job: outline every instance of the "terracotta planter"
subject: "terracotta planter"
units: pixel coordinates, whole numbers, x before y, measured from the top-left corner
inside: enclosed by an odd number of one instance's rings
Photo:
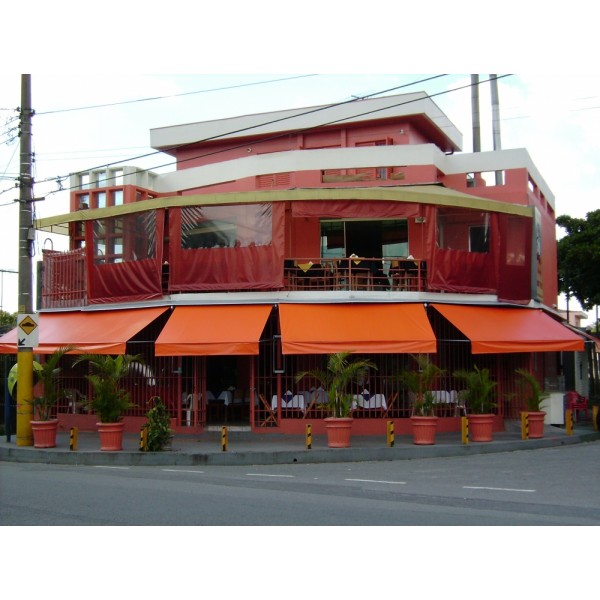
[[[542,411],[538,412],[526,412],[528,419],[528,439],[536,439],[543,438],[544,432],[544,422],[546,413]]]
[[[494,414],[469,414],[468,416],[469,434],[470,440],[474,442],[492,442],[493,430]]]
[[[41,421],[32,421],[30,422],[32,430],[34,445],[35,448],[51,448],[56,447],[56,440],[58,423],[58,419],[51,419],[53,420]]]
[[[122,445],[124,422],[118,422],[116,423],[97,423],[100,440],[100,451],[118,451],[122,450]]]
[[[350,447],[350,441],[353,418],[338,418],[330,417],[325,419],[325,424],[328,442],[328,447],[333,448],[345,448]]]
[[[413,435],[413,443],[417,445],[431,445],[435,444],[435,433],[436,435],[438,417],[432,416],[412,416],[411,420]]]

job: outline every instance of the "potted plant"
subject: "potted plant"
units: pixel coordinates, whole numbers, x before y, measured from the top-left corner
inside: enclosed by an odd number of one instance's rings
[[[139,355],[119,355],[115,357],[101,354],[86,354],[77,359],[76,364],[86,360],[89,364],[91,373],[85,376],[92,386],[93,394],[90,404],[92,409],[99,419],[97,425],[100,437],[101,451],[117,451],[122,449],[123,426],[122,413],[133,406],[129,399],[129,393],[121,386],[121,381],[128,374],[130,366],[133,362],[142,363],[144,359]]]
[[[473,370],[459,370],[454,373],[455,377],[465,382],[465,389],[459,392],[467,407],[467,415],[469,427],[469,435],[472,441],[479,442],[492,442],[494,417],[493,410],[497,405],[493,393],[497,383],[491,380],[489,370],[485,368],[481,369],[475,365]]]
[[[542,402],[549,397],[549,393],[544,392],[538,380],[533,373],[525,369],[517,369],[516,373],[520,376],[519,381],[519,385],[524,396],[527,411],[522,411],[527,415],[528,423],[528,438],[542,438],[544,433],[544,422],[546,413],[541,408]]]
[[[70,345],[61,347],[47,357],[43,364],[34,363],[34,373],[38,382],[43,385],[43,395],[34,397],[32,401],[35,419],[30,422],[33,436],[34,448],[51,448],[56,446],[56,439],[58,424],[58,420],[55,416],[54,409],[59,397],[59,392],[57,382],[62,368],[58,366],[63,356],[76,348]]]
[[[145,427],[147,428],[146,449],[153,452],[161,451],[170,445],[173,436],[170,427],[171,419],[162,400],[159,396],[153,396],[150,401],[153,405],[146,414],[147,420]]]
[[[329,355],[326,369],[316,369],[299,373],[296,377],[296,383],[306,376],[310,376],[317,380],[323,388],[328,390],[328,398],[327,411],[329,415],[325,420],[325,424],[328,438],[328,447],[350,447],[350,437],[353,420],[351,416],[353,397],[352,393],[348,389],[351,383],[357,381],[364,376],[366,370],[371,369],[377,370],[377,366],[371,361],[367,359],[349,360],[350,352],[346,351]]]
[[[434,383],[446,372],[430,361],[429,356],[421,354],[411,356],[417,364],[417,369],[405,371],[398,376],[399,381],[408,389],[412,400],[411,421],[413,433],[413,443],[419,445],[429,445],[434,444],[438,418],[435,414],[435,397],[433,393]]]

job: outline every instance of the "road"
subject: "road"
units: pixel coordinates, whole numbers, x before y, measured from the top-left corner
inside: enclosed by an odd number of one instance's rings
[[[209,525],[213,526],[240,525],[348,525],[462,525],[558,525],[587,526],[600,524],[600,442],[572,446],[476,456],[365,463],[184,468],[180,467],[103,467],[8,463],[0,463],[0,525]]]

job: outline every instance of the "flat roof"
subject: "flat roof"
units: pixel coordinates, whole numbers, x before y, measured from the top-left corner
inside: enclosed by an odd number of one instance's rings
[[[150,129],[151,145],[154,149],[165,152],[174,151],[180,146],[219,140],[253,137],[337,125],[364,123],[371,121],[394,118],[411,117],[425,127],[443,151],[460,151],[462,147],[462,134],[424,91],[415,93],[396,95],[367,99],[357,99],[343,103],[324,105],[239,116],[223,119],[190,123]]]

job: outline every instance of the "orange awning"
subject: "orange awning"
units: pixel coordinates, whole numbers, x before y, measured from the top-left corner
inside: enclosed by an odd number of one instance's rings
[[[422,304],[279,304],[283,354],[323,354],[347,351],[366,353],[436,353],[436,340]]]
[[[539,309],[434,304],[435,309],[460,330],[471,342],[473,354],[528,352],[579,351],[584,349],[583,339]]]
[[[34,354],[51,354],[61,346],[74,345],[79,349],[72,354],[96,353],[101,354],[124,354],[126,350],[126,343],[142,329],[167,310],[167,307],[153,308],[95,311],[87,311],[48,313],[39,313],[39,346],[33,349]],[[0,338],[0,354],[16,354],[18,333],[16,328]]]
[[[217,305],[215,306],[186,306],[176,307],[158,338],[155,345],[156,356],[211,355],[259,355],[259,340],[272,308],[272,305]]]

